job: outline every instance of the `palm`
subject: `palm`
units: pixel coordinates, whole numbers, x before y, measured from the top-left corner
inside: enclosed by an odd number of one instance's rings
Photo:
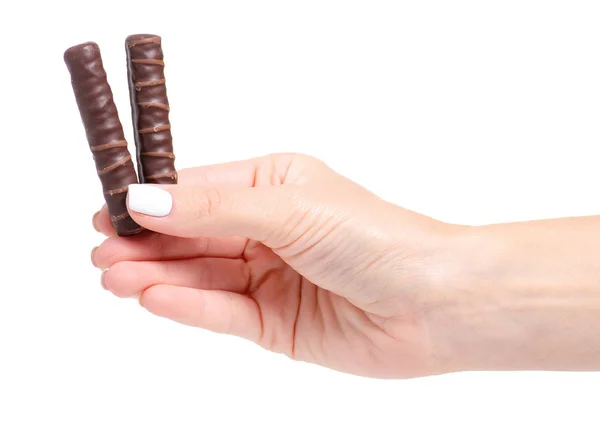
[[[260,320],[255,324],[261,328],[259,339],[255,341],[267,349],[285,354],[294,359],[317,363],[342,371],[368,375],[390,375],[390,368],[396,368],[401,373],[418,369],[422,365],[409,358],[418,343],[411,325],[397,326],[401,328],[398,335],[386,332],[383,318],[367,313],[353,305],[349,301],[314,284],[295,271],[269,248],[257,242],[251,241],[246,244],[243,254],[248,269],[245,295],[255,302],[260,312]],[[409,333],[401,334],[407,328]]]

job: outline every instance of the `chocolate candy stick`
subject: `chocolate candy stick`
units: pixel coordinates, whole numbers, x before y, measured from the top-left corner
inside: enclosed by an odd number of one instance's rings
[[[161,46],[161,38],[155,35],[145,34],[130,35],[126,40],[126,46],[128,70],[128,76],[135,142],[137,150],[138,171],[141,183],[173,184],[177,183],[177,174],[174,163],[173,145],[169,117],[169,107],[165,82],[163,54]]]
[[[87,139],[95,161],[98,176],[101,182],[112,223],[118,235],[125,236],[139,233],[144,229],[129,217],[126,205],[126,200],[128,185],[138,182],[116,107],[113,100],[112,92],[107,80],[98,45],[90,42],[69,48],[64,55],[65,62],[71,75],[71,80],[75,96],[86,133]]]

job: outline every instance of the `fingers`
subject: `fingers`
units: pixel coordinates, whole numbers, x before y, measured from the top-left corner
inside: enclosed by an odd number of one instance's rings
[[[254,177],[260,162],[260,158],[205,166],[183,169],[178,172],[178,180],[179,184],[212,186],[216,185],[221,186],[234,186],[251,187],[254,182]]]
[[[254,239],[263,242],[271,247],[278,243],[285,243],[286,239],[293,239],[299,226],[308,216],[312,206],[303,202],[297,194],[296,188],[284,186],[276,186],[241,188],[209,188],[187,185],[163,185],[144,184],[129,186],[128,201],[128,210],[133,219],[144,227],[157,232],[182,237],[195,237],[206,236],[215,237],[240,236]]]
[[[204,186],[239,187],[250,187],[262,185],[277,185],[284,184],[289,175],[289,171],[293,163],[318,163],[316,159],[304,155],[289,153],[279,153],[245,160],[185,169],[180,172],[180,180],[184,184]]]
[[[178,172],[178,184],[187,185],[207,185],[240,186],[250,187],[254,184],[254,179],[260,158],[250,160],[198,167],[183,169]],[[93,217],[93,227],[99,232],[109,237],[117,235],[111,223],[106,203]]]
[[[232,172],[215,172],[219,165],[204,167],[189,168],[178,171],[178,184],[201,184],[205,183],[209,184],[212,182],[216,184],[219,181],[230,181],[231,185],[238,181],[246,182],[251,179],[253,166],[249,160],[247,164],[235,167],[235,163],[227,164],[223,165],[225,171],[232,167]],[[94,214],[92,221],[95,230],[109,237],[116,235],[116,233],[110,219],[108,209],[105,203],[100,210]]]
[[[235,335],[257,342],[261,339],[262,329],[261,317],[259,307],[255,301],[243,295],[226,291],[212,290],[205,290],[167,285],[155,285],[142,292],[139,303],[150,312],[156,315],[173,320],[182,324],[204,328],[214,332]]]
[[[288,153],[284,154],[275,154],[243,161],[239,161],[199,167],[185,169],[178,171],[178,185],[190,185],[200,187],[212,187],[247,188],[257,186],[275,186],[284,184],[289,180],[293,182],[299,182],[310,173],[307,169],[316,168],[320,162],[315,159],[303,155]],[[100,232],[108,236],[114,236],[115,234],[105,205],[93,218],[94,227]]]
[[[103,287],[119,297],[133,297],[153,286],[160,284],[209,290],[225,290],[240,293],[246,292],[249,282],[249,273],[246,263],[241,259],[197,258],[184,260],[157,262],[119,262],[104,272],[102,279]]]
[[[92,222],[94,229],[108,237],[116,236],[116,233],[112,224],[109,217],[108,209],[105,203],[100,210],[93,215]]]
[[[185,259],[194,257],[237,258],[241,257],[247,241],[242,238],[208,238],[204,237],[194,238],[182,238],[156,233],[149,233],[133,237],[110,237],[94,250],[91,261],[100,269],[106,269],[121,261],[155,261]]]

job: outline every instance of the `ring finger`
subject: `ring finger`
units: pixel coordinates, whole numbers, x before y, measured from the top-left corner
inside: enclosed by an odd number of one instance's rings
[[[161,284],[208,290],[224,290],[239,293],[245,293],[249,284],[249,274],[246,262],[241,259],[204,258],[169,261],[131,262],[121,262],[117,263],[105,271],[102,276],[102,285],[118,297],[134,297],[154,285]]]

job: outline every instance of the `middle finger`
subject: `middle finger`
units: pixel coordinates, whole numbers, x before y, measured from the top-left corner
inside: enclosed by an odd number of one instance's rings
[[[121,261],[155,261],[185,259],[199,257],[228,258],[232,259],[241,258],[246,244],[246,239],[237,237],[217,238],[200,237],[196,238],[182,238],[156,233],[151,233],[134,237],[110,237],[94,250],[92,254],[92,261],[99,269],[106,269]]]

